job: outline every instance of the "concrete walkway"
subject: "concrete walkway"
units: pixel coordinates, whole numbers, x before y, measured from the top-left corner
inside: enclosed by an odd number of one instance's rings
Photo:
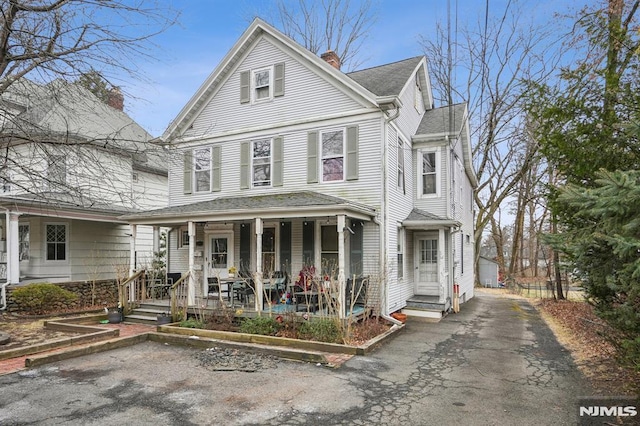
[[[212,371],[197,361],[197,350],[151,342],[60,362],[0,377],[0,425],[92,424],[181,425],[229,424],[288,425],[314,424],[323,425],[573,425],[577,423],[578,398],[591,393],[573,364],[569,355],[557,342],[537,313],[526,301],[480,294],[462,307],[462,313],[447,316],[440,324],[409,320],[406,330],[370,356],[351,358],[338,369],[330,369],[313,364],[279,361],[277,367],[249,373],[236,371]]]

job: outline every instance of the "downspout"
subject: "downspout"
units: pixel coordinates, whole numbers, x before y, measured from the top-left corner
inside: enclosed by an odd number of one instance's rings
[[[463,230],[459,225],[458,227],[450,227],[449,230],[450,234],[449,235],[450,245],[451,243],[450,249],[448,252],[449,261],[449,265],[451,265],[451,273],[448,281],[449,293],[451,296],[451,305],[449,310],[453,310],[453,303],[454,291],[453,287],[455,282],[455,260],[453,254],[454,249],[455,245],[455,240],[454,235],[455,235]]]
[[[390,103],[395,109],[395,114],[385,117],[382,134],[382,166],[381,203],[380,216],[376,218],[380,229],[380,247],[382,254],[379,259],[380,265],[381,282],[385,282],[381,287],[381,304],[385,307],[381,311],[382,318],[389,319],[388,312],[388,286],[386,282],[387,272],[388,249],[387,244],[387,229],[386,224],[388,215],[387,190],[387,174],[388,152],[387,136],[388,134],[387,128],[390,123],[399,117],[401,104],[396,97]],[[386,108],[381,106],[381,110],[386,116],[386,111],[391,108]]]

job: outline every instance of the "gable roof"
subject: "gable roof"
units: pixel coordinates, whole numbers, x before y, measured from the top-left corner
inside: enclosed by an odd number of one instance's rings
[[[414,208],[402,223],[402,225],[409,228],[414,227],[420,228],[432,226],[438,227],[445,226],[460,226],[460,222],[452,219],[446,219],[420,209]]]
[[[198,220],[204,217],[233,220],[254,219],[257,215],[264,218],[270,217],[281,218],[326,215],[337,210],[342,210],[356,216],[369,218],[375,216],[375,209],[368,206],[332,196],[311,191],[301,191],[299,192],[254,195],[250,196],[232,196],[203,201],[185,205],[168,207],[124,216],[120,218],[133,223],[150,221],[150,223],[164,222],[168,223],[183,222],[187,220]]]
[[[218,86],[224,82],[229,75],[233,73],[255,41],[264,36],[269,36],[301,61],[324,77],[333,82],[334,86],[341,88],[344,92],[364,105],[378,107],[378,101],[375,95],[340,71],[328,64],[322,59],[261,19],[255,18],[231,49],[166,129],[160,139],[166,142],[180,135],[182,131],[186,129],[199,114],[214,94]]]
[[[36,141],[40,139],[54,141],[59,137],[67,141],[90,142],[105,149],[133,156],[134,164],[144,167],[149,170],[166,174],[167,169],[166,162],[161,160],[160,145],[149,145],[153,138],[150,134],[123,111],[114,108],[103,102],[87,89],[79,84],[58,79],[43,85],[23,78],[17,81],[2,94],[0,101],[13,107],[15,115],[3,126],[2,132]]]
[[[424,114],[416,132],[417,135],[449,134],[448,133],[456,134],[460,133],[467,117],[466,113],[467,103],[460,103],[449,106],[440,107],[428,110]],[[453,123],[453,127],[450,127],[451,120]]]
[[[467,102],[449,106],[445,106],[428,110],[424,114],[413,139],[415,141],[439,139],[449,136],[457,138],[461,141],[464,160],[463,164],[467,175],[471,183],[472,187],[476,188],[478,185],[477,177],[473,169],[472,158],[472,152],[468,122],[468,114]]]
[[[349,77],[368,90],[378,96],[398,96],[417,67],[424,58],[424,55],[415,57],[388,64],[378,66],[348,73],[347,76]]]

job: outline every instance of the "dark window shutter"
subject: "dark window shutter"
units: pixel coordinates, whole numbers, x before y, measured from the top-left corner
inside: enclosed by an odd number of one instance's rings
[[[245,71],[240,73],[240,103],[246,103],[250,102],[250,71]]]
[[[318,183],[318,132],[308,132],[308,141],[307,152],[308,156],[307,183]]]
[[[221,147],[217,146],[212,148],[212,191],[215,192],[221,191]]]
[[[190,150],[183,153],[183,159],[184,169],[183,171],[184,175],[183,182],[184,194],[192,194],[192,176],[193,162],[192,151]]]
[[[354,232],[350,236],[350,276],[361,276],[363,272],[363,252],[364,230],[363,222],[357,221],[352,221],[350,229]]]
[[[291,276],[291,268],[292,252],[291,248],[292,240],[292,226],[291,222],[282,222],[280,228],[280,270],[285,271]]]
[[[278,63],[274,65],[274,97],[284,96],[284,85],[285,63]]]
[[[315,225],[314,221],[303,221],[303,230],[302,234],[303,240],[302,244],[303,248],[303,266],[313,266],[315,261]]]
[[[241,145],[240,171],[240,189],[247,189],[251,186],[249,185],[250,169],[250,142],[242,142]]]
[[[251,223],[242,223],[240,226],[240,256],[239,271],[246,274],[250,274],[252,269],[251,266]]]
[[[346,175],[346,180],[358,180],[358,141],[359,135],[357,126],[347,127],[347,142]]]
[[[283,159],[283,137],[276,137],[273,141],[273,165],[272,186],[283,186]]]

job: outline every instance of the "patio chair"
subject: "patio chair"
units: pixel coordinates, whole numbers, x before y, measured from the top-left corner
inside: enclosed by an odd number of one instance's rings
[[[366,309],[366,294],[368,282],[368,277],[359,277],[354,280],[351,278],[346,279],[345,291],[346,289],[345,298],[345,312],[346,316],[353,315],[359,315],[364,313]]]
[[[225,284],[226,288],[222,285],[217,277],[207,277],[208,286],[207,297],[213,297],[221,299],[224,299],[225,292],[228,301],[230,297],[230,286],[227,284]]]

